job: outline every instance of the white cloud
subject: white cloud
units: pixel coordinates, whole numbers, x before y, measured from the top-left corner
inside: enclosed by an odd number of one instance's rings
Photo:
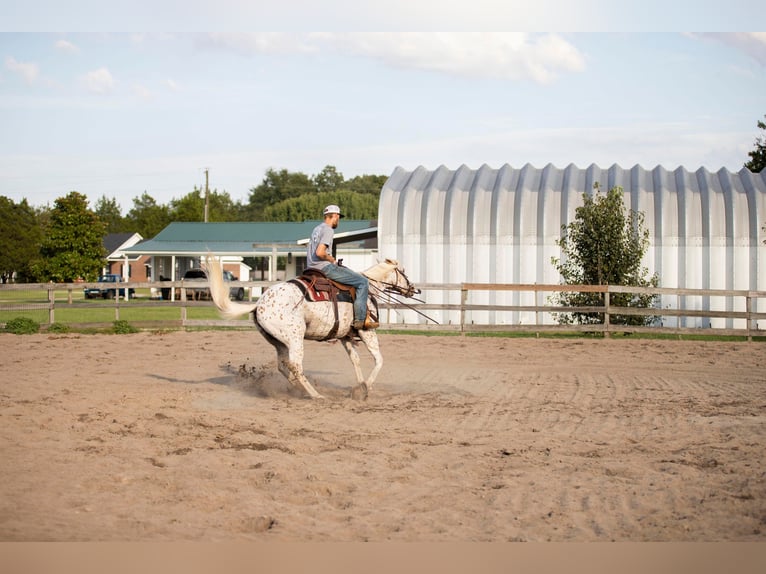
[[[324,40],[344,50],[382,60],[392,66],[434,71],[463,76],[496,78],[518,80],[530,80],[543,84],[552,82],[560,72],[579,72],[585,69],[585,58],[575,47],[560,36],[554,34],[534,35],[518,33],[350,33],[346,34],[324,35]]]
[[[177,91],[181,88],[180,87],[177,82],[172,79],[168,78],[165,82],[166,87],[172,91]]]
[[[413,32],[391,33],[353,33],[321,33],[299,34],[268,33],[240,34],[209,34],[199,43],[204,47],[233,51],[245,55],[264,53],[314,53],[325,49],[379,60],[393,67],[431,71],[460,76],[528,80],[544,84],[552,82],[560,73],[584,71],[586,58],[575,46],[558,34],[494,33],[429,33]]]
[[[60,51],[68,53],[75,53],[79,52],[79,48],[72,43],[66,40],[60,40],[55,43],[55,48]]]
[[[18,62],[15,58],[8,56],[5,61],[6,68],[10,71],[19,75],[25,80],[27,84],[33,84],[39,76],[39,70],[36,64],[28,62]]]
[[[116,86],[116,82],[107,68],[102,67],[86,74],[83,78],[84,84],[89,91],[96,94],[107,94],[113,91]]]
[[[766,32],[736,32],[734,33],[713,33],[697,34],[702,37],[711,38],[733,47],[745,53],[756,61],[762,66],[766,66]]]

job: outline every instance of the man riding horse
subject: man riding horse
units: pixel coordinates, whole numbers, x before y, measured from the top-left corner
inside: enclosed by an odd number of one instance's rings
[[[339,264],[332,253],[334,237],[334,231],[337,227],[340,219],[344,217],[337,205],[329,205],[324,208],[323,215],[323,222],[316,226],[311,235],[307,250],[307,268],[322,272],[327,278],[342,284],[355,288],[353,329],[363,330],[376,329],[380,324],[370,319],[367,307],[369,284],[368,280],[365,276]]]

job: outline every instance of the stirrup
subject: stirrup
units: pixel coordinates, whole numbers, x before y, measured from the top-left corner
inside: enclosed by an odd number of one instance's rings
[[[363,321],[354,320],[352,324],[352,328],[359,330],[368,330],[377,329],[380,325],[378,322],[372,321],[369,316]]]

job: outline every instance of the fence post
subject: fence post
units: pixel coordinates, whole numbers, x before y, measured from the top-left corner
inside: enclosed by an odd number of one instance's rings
[[[49,284],[48,291],[49,313],[49,325],[52,325],[55,321],[55,285]]]
[[[181,317],[182,325],[186,326],[187,316],[187,300],[186,291],[182,279],[181,283],[181,287],[179,293],[180,293],[181,307]]]
[[[467,303],[468,295],[468,291],[464,284],[461,284],[461,298],[460,321],[460,330],[462,334],[464,330],[465,322],[465,306]]]
[[[606,338],[610,338],[610,295],[609,288],[607,285],[607,288],[604,292],[604,305],[605,309],[604,316],[604,328],[605,326],[604,337]]]
[[[749,292],[746,297],[745,305],[746,303],[746,317],[747,341],[752,343],[752,334],[751,329],[753,328],[755,320],[752,317],[752,298]]]

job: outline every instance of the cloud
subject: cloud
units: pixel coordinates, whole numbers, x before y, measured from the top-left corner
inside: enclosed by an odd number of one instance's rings
[[[60,40],[55,43],[55,48],[60,51],[68,53],[75,53],[79,52],[79,48],[77,46],[66,40]]]
[[[200,41],[200,45],[209,49],[229,50],[245,55],[280,53],[313,53],[328,50],[375,59],[395,68],[425,70],[457,76],[525,80],[546,84],[553,82],[560,73],[579,72],[585,70],[585,57],[575,46],[557,34],[495,33],[437,33],[403,32],[352,33],[320,33],[298,34],[271,33],[237,34],[209,34]]]
[[[705,33],[697,34],[697,36],[713,39],[720,42],[735,48],[743,52],[752,58],[762,66],[766,66],[766,32],[737,32],[733,33]]]
[[[420,69],[467,77],[484,77],[517,80],[529,80],[543,84],[551,83],[561,72],[579,72],[585,69],[585,59],[575,46],[556,34],[532,35],[520,33],[350,33],[344,34],[324,35],[324,40],[343,50],[381,60],[394,67]]]
[[[31,85],[35,83],[39,76],[39,70],[36,64],[28,62],[20,62],[10,56],[7,56],[5,62],[6,68],[10,71],[17,74],[23,78],[27,84]]]
[[[83,78],[84,84],[89,91],[96,94],[107,94],[113,91],[116,86],[116,82],[107,68],[102,68],[87,73]]]
[[[177,91],[181,88],[180,87],[177,82],[172,79],[168,78],[165,82],[166,87],[172,91]]]

